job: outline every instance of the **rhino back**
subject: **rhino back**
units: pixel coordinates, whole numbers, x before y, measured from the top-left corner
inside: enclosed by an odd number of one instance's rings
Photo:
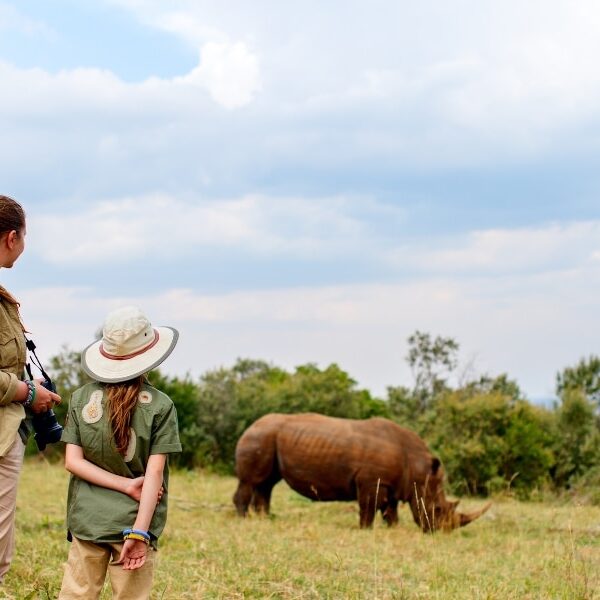
[[[321,500],[351,500],[356,498],[357,481],[363,484],[374,484],[378,481],[395,489],[409,486],[403,480],[410,478],[410,458],[405,451],[405,443],[408,442],[409,455],[420,454],[426,448],[418,436],[385,419],[356,420],[335,418],[312,414],[291,415],[281,423],[276,436],[276,454],[280,473],[292,488],[310,498]]]

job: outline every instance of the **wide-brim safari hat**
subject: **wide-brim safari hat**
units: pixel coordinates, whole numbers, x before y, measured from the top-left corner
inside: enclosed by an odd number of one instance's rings
[[[95,380],[105,383],[118,383],[132,379],[157,367],[171,354],[177,342],[179,335],[176,329],[166,326],[154,327],[140,309],[134,306],[126,306],[113,311],[106,318],[102,332],[102,338],[89,345],[82,353],[82,369]]]

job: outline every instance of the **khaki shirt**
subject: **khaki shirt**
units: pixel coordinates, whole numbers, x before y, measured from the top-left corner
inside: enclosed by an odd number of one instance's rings
[[[107,412],[104,387],[100,383],[93,382],[78,389],[72,396],[61,441],[81,446],[86,459],[103,469],[124,477],[134,478],[145,474],[146,468],[150,455],[181,452],[176,411],[173,403],[167,395],[148,385],[144,385],[138,399],[138,403],[132,416],[130,442],[124,457],[116,451]],[[71,474],[69,486],[67,509],[67,526],[70,533],[78,539],[99,542],[117,542],[122,540],[122,530],[133,526],[140,504],[123,493],[97,486]],[[166,523],[169,473],[167,460],[165,465],[163,485],[164,493],[151,521],[150,530],[154,546]]]
[[[25,412],[21,403],[14,402],[18,384],[24,372],[27,357],[26,352],[24,333],[19,316],[17,306],[0,297],[0,458],[6,454],[14,442],[20,424],[25,416]]]

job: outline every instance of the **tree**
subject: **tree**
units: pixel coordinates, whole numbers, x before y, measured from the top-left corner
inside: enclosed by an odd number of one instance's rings
[[[556,464],[553,470],[553,477],[556,487],[570,487],[578,477],[585,475],[591,468],[600,466],[600,432],[594,422],[594,406],[582,389],[568,388],[562,391],[561,404],[556,411]]]
[[[493,377],[486,374],[481,376],[478,380],[467,382],[463,389],[466,394],[490,394],[496,392],[515,401],[524,399],[521,390],[516,381],[509,379],[506,373]]]
[[[300,365],[291,373],[262,361],[239,359],[232,368],[207,372],[202,376],[199,386],[199,398],[198,421],[201,434],[202,462],[225,471],[232,471],[236,443],[245,429],[256,420],[267,413],[276,412],[285,413],[312,412],[348,418],[364,418],[376,415],[388,415],[387,406],[383,401],[372,398],[367,391],[358,389],[355,381],[334,363],[323,370],[313,364]]]
[[[175,406],[177,413],[179,435],[182,446],[182,452],[172,456],[171,460],[174,464],[185,467],[191,467],[198,463],[198,457],[201,453],[201,434],[198,424],[198,385],[187,375],[183,378],[164,375],[157,368],[148,374],[149,383],[169,396]]]
[[[87,374],[81,369],[81,352],[70,349],[67,345],[63,345],[59,354],[53,356],[49,359],[48,372],[62,400],[61,404],[54,407],[54,411],[60,423],[64,423],[68,411],[68,407],[71,396],[77,389],[91,380]],[[56,446],[53,446],[54,450],[56,450]]]
[[[430,334],[417,331],[408,338],[409,350],[406,359],[413,373],[415,382],[412,394],[416,409],[420,413],[424,412],[431,404],[438,393],[447,388],[447,377],[457,366],[457,354],[460,346],[453,338],[437,336],[433,341]]]
[[[74,391],[91,380],[87,374],[81,368],[81,352],[70,349],[67,345],[63,345],[59,354],[53,356],[49,359],[48,372],[57,389],[57,392],[61,397],[63,401],[56,409],[57,414],[61,415],[66,414],[66,411],[70,397]]]
[[[419,425],[417,423],[418,417],[422,415],[422,411],[420,399],[414,395],[412,390],[404,386],[388,386],[387,391],[387,401],[391,415],[400,425],[417,430]]]
[[[588,358],[582,358],[575,367],[568,367],[556,375],[556,390],[558,396],[562,396],[565,391],[570,390],[581,390],[588,398],[592,402],[596,404],[597,409],[600,409],[600,357],[592,355]]]
[[[324,369],[320,369],[315,365],[310,363],[296,368],[295,372],[276,389],[276,400],[280,411],[288,413],[297,412],[315,412],[326,415],[347,418],[367,418],[372,416],[388,414],[387,405],[380,400],[372,398],[368,391],[357,389],[357,382],[346,372],[334,363]]]
[[[526,401],[514,399],[497,391],[471,394],[462,389],[443,394],[436,403],[435,410],[427,413],[428,419],[421,433],[439,454],[448,473],[449,482],[454,489],[474,493],[488,493],[501,486],[510,485],[525,494],[533,487],[548,478],[550,469],[554,461],[552,450],[554,439],[550,432],[551,414],[546,410],[532,406]]]

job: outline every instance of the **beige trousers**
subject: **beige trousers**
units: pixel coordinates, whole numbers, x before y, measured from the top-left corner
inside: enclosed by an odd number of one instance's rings
[[[22,466],[25,446],[17,433],[15,441],[6,455],[0,458],[0,583],[9,570],[15,545],[15,515],[18,480]]]
[[[67,561],[64,565],[64,575],[58,600],[95,600],[99,598],[108,571],[112,589],[112,600],[148,600],[151,592],[155,552],[150,549],[147,556],[145,564],[140,568],[132,571],[123,569],[122,565],[112,565],[111,561],[117,561],[124,543],[96,543],[73,538]]]

